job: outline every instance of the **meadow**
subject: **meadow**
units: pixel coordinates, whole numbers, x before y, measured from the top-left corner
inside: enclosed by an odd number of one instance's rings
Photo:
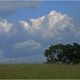
[[[0,64],[0,79],[80,79],[80,65],[78,64],[79,65],[74,65],[60,64]]]

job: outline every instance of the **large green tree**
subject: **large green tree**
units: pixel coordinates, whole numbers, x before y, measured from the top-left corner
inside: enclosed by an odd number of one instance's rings
[[[67,45],[61,44],[51,45],[49,48],[45,50],[44,55],[46,56],[48,64],[49,63],[64,63],[69,64],[80,63],[80,45],[78,43],[75,43],[71,44],[65,44]]]

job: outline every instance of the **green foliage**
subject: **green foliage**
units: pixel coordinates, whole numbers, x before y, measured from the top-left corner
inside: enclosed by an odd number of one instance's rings
[[[71,44],[65,44],[67,45],[61,44],[51,45],[49,48],[45,50],[44,54],[47,58],[47,62],[50,63],[60,63],[73,64],[80,63],[80,45],[78,43],[75,43]]]

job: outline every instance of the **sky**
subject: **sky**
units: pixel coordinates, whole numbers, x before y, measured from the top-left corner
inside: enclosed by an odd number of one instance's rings
[[[8,0],[3,0],[5,1],[0,1],[0,63],[41,63],[46,61],[44,54],[45,49],[48,48],[51,44],[66,43],[64,44],[76,42],[80,44],[80,9],[79,11],[80,5],[80,1],[44,1],[40,1],[34,0],[30,1],[26,0],[28,1],[14,0],[16,1],[11,0],[7,1]]]

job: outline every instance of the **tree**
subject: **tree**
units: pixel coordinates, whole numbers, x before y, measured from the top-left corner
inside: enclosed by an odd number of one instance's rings
[[[74,63],[72,64],[76,63],[80,63],[80,45],[78,43],[74,43],[72,44],[65,44],[67,45],[60,44],[52,45],[47,49],[45,50],[44,55],[46,56],[48,64],[49,63],[64,63],[69,64]]]

